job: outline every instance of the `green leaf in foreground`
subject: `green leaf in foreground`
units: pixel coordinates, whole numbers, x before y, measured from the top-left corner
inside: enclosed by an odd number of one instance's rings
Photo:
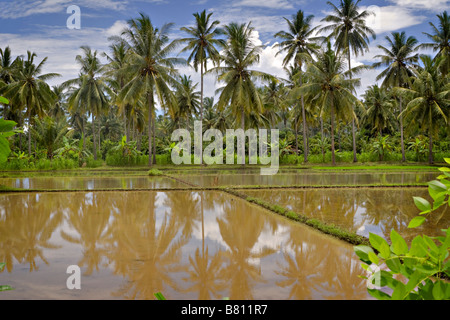
[[[392,244],[391,247],[393,252],[397,255],[403,255],[407,253],[408,253],[408,246],[405,240],[393,229],[391,232],[391,236],[390,234]]]
[[[414,201],[415,204],[417,208],[423,212],[426,211],[430,211],[431,209],[431,205],[427,200],[420,197],[413,197]]]
[[[423,216],[418,216],[414,218],[409,222],[408,228],[416,228],[423,224],[426,220],[427,219]]]
[[[8,99],[4,98],[5,97],[0,96],[0,103],[6,105],[10,104],[9,103]]]
[[[0,285],[0,292],[5,291],[10,291],[14,289],[8,285]]]
[[[161,294],[163,293],[155,293],[154,295],[157,299],[158,300],[163,301],[167,299]]]

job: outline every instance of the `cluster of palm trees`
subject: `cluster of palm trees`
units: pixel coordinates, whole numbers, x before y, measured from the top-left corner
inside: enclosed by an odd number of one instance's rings
[[[313,26],[313,15],[307,16],[301,9],[289,19],[285,18],[288,30],[276,32],[278,54],[284,54],[283,64],[287,75],[285,80],[256,70],[264,47],[255,43],[252,23],[233,23],[220,27],[220,22],[212,19],[212,13],[194,13],[195,25],[181,28],[188,37],[169,41],[169,34],[172,24],[155,27],[148,16],[141,13],[138,18],[129,20],[127,28],[118,36],[111,37],[110,53],[100,53],[86,46],[82,48],[83,54],[75,58],[81,69],[79,76],[52,89],[45,82],[58,74],[41,74],[45,59],[36,65],[34,53],[29,52],[26,59],[20,57],[12,61],[10,48],[0,51],[0,92],[10,100],[10,105],[3,108],[3,117],[22,123],[25,115],[28,127],[33,127],[33,119],[57,112],[63,103],[66,107],[66,111],[85,137],[86,125],[91,118],[94,155],[96,160],[100,133],[99,119],[113,110],[122,121],[127,139],[141,137],[146,131],[148,135],[149,165],[156,163],[156,132],[163,120],[169,118],[169,127],[189,126],[193,118],[199,118],[205,129],[212,127],[224,130],[231,125],[244,129],[252,127],[272,127],[282,123],[292,125],[295,133],[295,154],[299,153],[298,132],[302,128],[304,162],[308,161],[308,127],[320,127],[322,140],[324,136],[324,122],[330,123],[332,161],[335,165],[335,133],[339,123],[351,123],[353,151],[353,162],[357,161],[356,129],[362,121],[370,126],[381,138],[382,132],[400,130],[402,157],[405,162],[404,123],[416,130],[423,130],[429,137],[429,162],[433,161],[433,136],[440,127],[448,127],[450,113],[448,72],[450,64],[450,20],[446,11],[438,16],[439,25],[430,24],[434,33],[425,33],[431,42],[420,44],[414,36],[407,37],[404,32],[394,32],[385,38],[389,47],[377,46],[382,52],[372,66],[351,66],[351,58],[368,52],[370,40],[375,38],[375,33],[365,22],[372,13],[359,7],[360,0],[339,0],[337,5],[327,2],[332,12],[322,20],[323,26]],[[361,101],[355,91],[361,81],[355,76],[370,68],[383,68],[377,78],[382,84],[369,87]],[[218,83],[222,85],[216,92],[218,100],[204,96],[204,78],[206,74],[215,75]],[[200,89],[187,75],[180,75],[177,67],[190,64],[201,76]],[[436,53],[433,58],[419,55],[419,49],[431,49]],[[31,155],[31,130],[28,130],[28,150]],[[179,54],[188,52],[188,59],[179,58]],[[156,114],[159,106],[164,112],[164,116]],[[105,57],[108,63],[101,63],[101,57]]]

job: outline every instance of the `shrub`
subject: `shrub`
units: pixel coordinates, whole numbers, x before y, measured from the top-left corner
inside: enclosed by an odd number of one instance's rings
[[[154,168],[148,171],[148,173],[149,176],[162,176],[163,174],[164,173],[159,170]]]
[[[368,292],[374,297],[381,300],[450,300],[450,283],[442,280],[443,276],[450,277],[450,228],[442,230],[445,235],[434,238],[424,235],[420,235],[414,238],[409,247],[403,237],[393,230],[390,235],[391,245],[383,238],[375,234],[370,234],[369,239],[371,246],[355,246],[355,252],[363,263],[362,267],[370,273],[370,277],[362,277],[368,280]],[[439,170],[443,173],[438,179],[429,183],[428,191],[433,201],[432,205],[429,201],[420,197],[414,197],[414,202],[421,214],[410,221],[408,228],[417,228],[425,222],[427,217],[439,208],[450,204],[450,168],[446,167]],[[399,275],[407,279],[406,283],[398,279]],[[450,165],[450,157],[444,160]],[[386,292],[387,287],[391,290],[391,294]],[[384,264],[388,270],[383,270]]]

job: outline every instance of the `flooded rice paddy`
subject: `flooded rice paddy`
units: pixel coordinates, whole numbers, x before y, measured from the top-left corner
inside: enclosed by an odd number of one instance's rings
[[[356,233],[362,236],[369,237],[369,233],[375,233],[389,240],[391,230],[394,229],[398,232],[407,240],[412,240],[418,233],[433,236],[444,235],[441,230],[447,228],[450,224],[450,209],[439,210],[431,215],[427,222],[416,229],[407,229],[409,222],[421,212],[416,207],[413,200],[415,196],[426,198],[431,202],[427,188],[362,188],[313,189],[301,190],[297,189],[269,190],[242,190],[245,194],[276,204],[308,217],[318,219],[326,223],[333,224]]]
[[[154,292],[163,292],[168,299],[221,299],[225,297],[234,299],[367,299],[365,284],[357,275],[363,272],[353,252],[352,246],[327,236],[307,227],[288,221],[244,201],[219,192],[149,192],[125,192],[8,194],[0,196],[0,255],[7,264],[7,271],[1,274],[0,280],[17,289],[1,294],[4,299],[154,299]],[[66,288],[66,270],[69,265],[79,265],[83,272],[80,291],[73,292]]]
[[[270,176],[263,176],[258,173],[236,174],[206,174],[200,175],[190,174],[180,175],[179,177],[189,182],[203,187],[222,186],[234,186],[238,185],[247,186],[335,186],[360,185],[368,185],[381,184],[385,185],[400,184],[404,185],[419,184],[425,183],[436,178],[436,172],[390,172],[386,173],[374,172],[366,173],[368,172],[319,172],[315,173],[311,172],[298,172],[290,173],[282,172],[276,175]]]
[[[423,183],[436,178],[436,172],[295,172],[282,172],[275,176],[263,177],[251,170],[214,173],[197,171],[187,173],[173,172],[177,178],[144,176],[142,172],[82,175],[21,175],[0,178],[0,185],[34,191],[2,193],[0,197],[0,262],[6,262],[6,269],[0,275],[0,283],[12,286],[15,290],[1,293],[3,299],[154,299],[154,293],[161,292],[169,299],[253,299],[257,300],[274,299],[369,299],[365,281],[357,276],[366,274],[350,244],[279,216],[239,198],[218,190],[179,190],[194,185],[201,187],[262,185],[268,187],[277,185],[277,189],[244,189],[243,193],[366,236],[370,231],[388,238],[392,228],[409,238],[415,235],[405,227],[417,212],[411,197],[428,195],[424,187],[366,188],[368,184],[405,184]],[[448,212],[442,212],[416,232],[426,232],[430,235],[447,226],[450,220]],[[81,290],[67,290],[67,267],[77,265],[82,269]],[[361,187],[316,189],[306,187],[317,185],[361,185]],[[279,186],[304,185],[305,189],[279,188]]]

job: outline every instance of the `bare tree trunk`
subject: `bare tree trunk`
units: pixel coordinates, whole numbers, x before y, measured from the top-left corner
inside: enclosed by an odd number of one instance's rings
[[[402,100],[401,96],[399,101],[400,115],[400,122],[401,140],[402,160],[402,162],[406,162],[405,150],[404,143],[404,135],[403,120],[403,116],[401,115],[402,111]]]
[[[93,142],[93,150],[94,160],[97,160],[97,146],[95,126],[95,116],[96,115],[92,114],[92,124]]]
[[[244,132],[245,130],[245,113],[244,108],[242,105],[241,122],[241,127]],[[245,167],[245,151],[243,157],[244,157],[243,161],[243,165],[241,166]]]
[[[153,117],[153,164],[155,165],[157,164],[156,155],[156,117]]]
[[[433,142],[431,130],[429,130],[429,154],[428,159],[429,157],[429,163],[430,165],[433,164],[434,160],[433,159]]]
[[[323,143],[324,141],[324,130],[323,123],[323,119],[321,116],[320,120],[321,130],[321,138],[322,142],[321,149],[323,158],[323,162],[325,162],[325,152]]]
[[[353,151],[353,161],[355,164],[358,160],[357,161],[356,143],[355,123],[355,120],[352,116],[352,133]],[[348,48],[348,54],[349,72],[351,69],[351,59],[350,48]],[[352,75],[350,71],[350,79],[352,79]],[[352,108],[353,108],[354,111],[354,105]]]
[[[303,136],[304,156],[304,163],[307,163],[308,161],[308,156],[307,141],[306,122],[306,114],[304,102],[304,97],[302,93],[301,98],[302,113],[303,127]],[[302,72],[301,67],[302,67],[300,62],[299,65],[300,71],[299,69],[300,75],[300,86],[304,85],[303,84],[301,73]]]
[[[83,146],[83,151],[87,150],[86,149],[86,140],[85,127],[85,123],[83,117],[82,119],[82,130]]]
[[[30,157],[31,155],[31,115],[29,115],[28,128],[28,151]]]
[[[331,108],[331,140],[332,158],[332,163],[334,167],[336,165],[335,156],[335,149],[334,134],[335,120],[334,107],[334,103],[332,103]]]
[[[153,106],[153,96],[152,94],[148,94],[148,120],[148,148],[149,156],[149,160],[148,164],[151,168],[153,163],[152,158],[152,130]]]

